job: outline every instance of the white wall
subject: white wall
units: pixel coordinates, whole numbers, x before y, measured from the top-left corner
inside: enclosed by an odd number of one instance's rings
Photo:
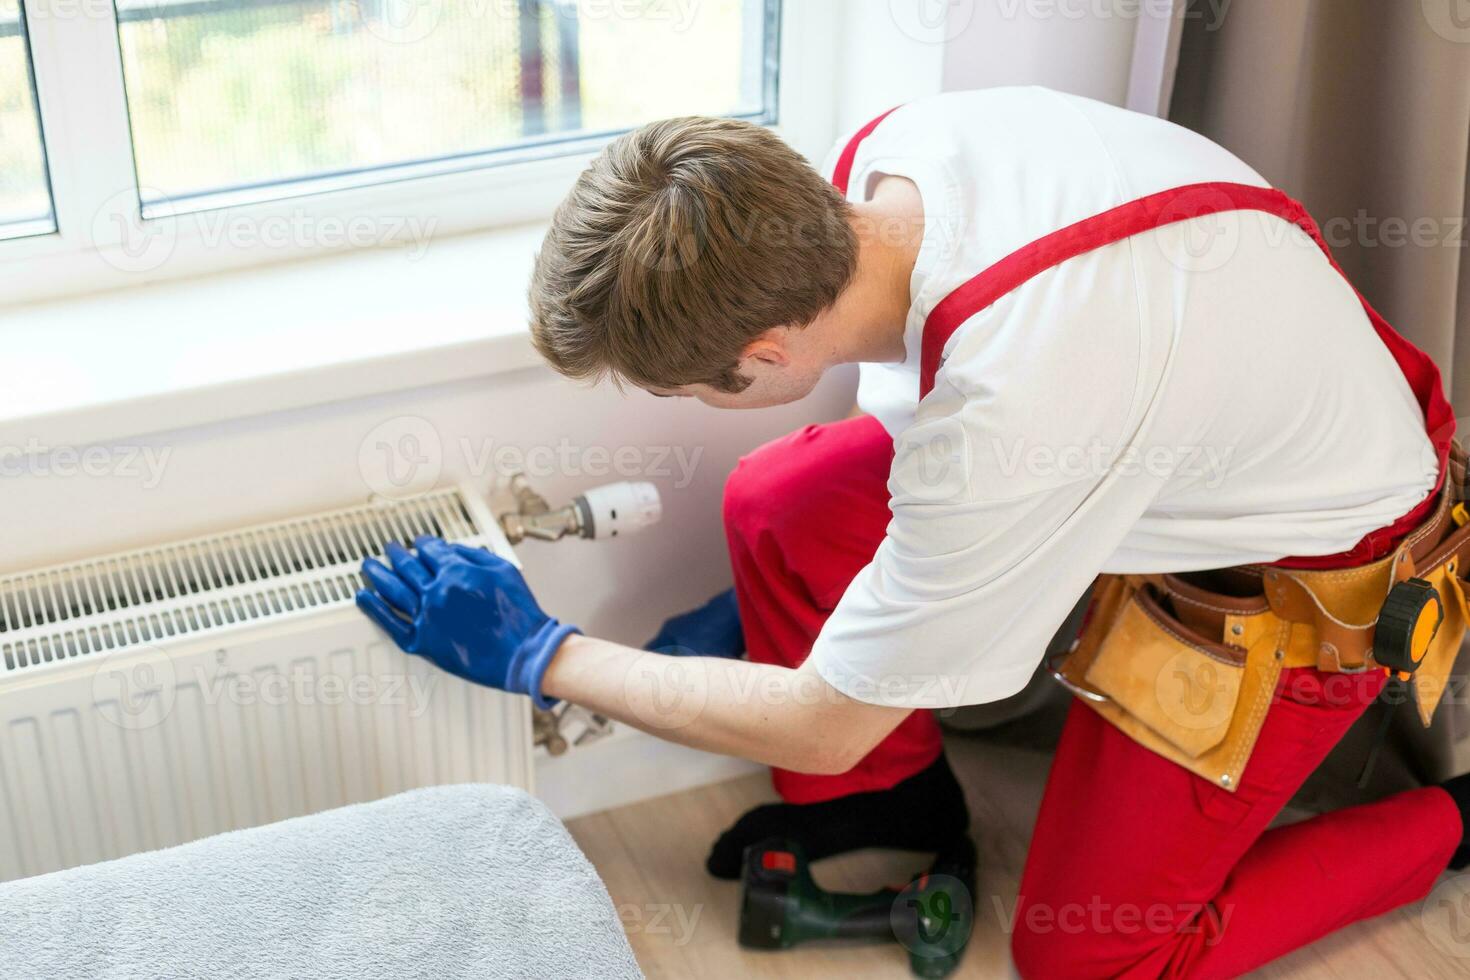
[[[943,3],[930,0],[842,0],[837,77],[832,80],[836,89],[838,132],[845,133],[898,104],[941,91],[946,34]]]
[[[943,83],[946,90],[979,88],[1003,85],[1038,84],[1120,105],[1127,99],[1135,34],[1141,12],[1136,0],[956,0],[949,4],[947,31],[950,36],[943,71]]]
[[[935,92],[1000,86],[1038,84],[1121,105],[1128,100],[1138,25],[1169,13],[1167,0],[861,0],[843,5],[837,80],[839,131],[848,131],[894,105]]]

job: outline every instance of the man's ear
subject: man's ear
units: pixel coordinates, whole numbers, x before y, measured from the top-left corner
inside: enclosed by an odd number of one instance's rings
[[[774,328],[764,332],[748,343],[742,351],[741,361],[752,360],[770,367],[779,368],[787,366],[791,359],[784,328]]]

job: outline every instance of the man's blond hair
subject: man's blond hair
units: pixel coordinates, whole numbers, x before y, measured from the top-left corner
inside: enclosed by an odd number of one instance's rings
[[[596,379],[607,375],[643,387],[672,388],[698,383],[737,393],[750,383],[736,371],[741,352],[750,341],[774,326],[804,326],[835,301],[855,273],[858,250],[846,200],[799,155],[772,132],[745,121],[687,116],[650,124],[614,140],[589,166],[556,212],[536,262],[529,295],[534,345],[559,372],[572,377]]]

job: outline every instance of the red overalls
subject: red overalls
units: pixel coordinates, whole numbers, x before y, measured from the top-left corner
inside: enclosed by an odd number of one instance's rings
[[[1233,976],[1356,921],[1424,897],[1462,839],[1463,827],[1453,800],[1439,788],[1420,789],[1267,832],[1268,824],[1382,688],[1383,674],[1344,675],[1299,669],[1286,671],[1239,787],[1231,794],[1141,747],[1091,711],[1074,704],[1052,767],[1013,917],[1013,955],[1024,976]],[[751,660],[791,666],[801,662],[850,581],[872,558],[889,521],[887,483],[893,440],[874,419],[864,417],[805,429],[761,448],[742,461],[727,486],[725,514],[736,586]],[[1086,252],[1166,224],[1224,211],[1255,209],[1302,226],[1332,258],[1316,226],[1299,205],[1277,191],[1232,184],[1205,184],[1164,192],[1106,212],[1028,245],[962,285],[935,307],[924,327],[920,396],[931,391],[946,341],[968,318],[1046,269]],[[774,769],[773,782],[784,799],[801,804],[891,786],[929,766],[943,747],[931,712],[915,712],[848,774],[821,777]],[[1396,333],[1364,300],[1371,321],[1418,396],[1444,472],[1454,421],[1433,362]],[[1384,555],[1435,506],[1437,491],[1419,507],[1342,555],[1282,562],[1295,567],[1350,567]],[[888,114],[860,129],[839,158],[833,181],[845,194],[859,144]],[[1410,828],[1384,843],[1381,828]]]

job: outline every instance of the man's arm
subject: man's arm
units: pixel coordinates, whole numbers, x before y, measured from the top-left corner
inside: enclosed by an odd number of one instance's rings
[[[836,774],[850,769],[909,715],[911,709],[872,705],[851,698],[834,689],[810,666],[794,669],[720,658],[671,656],[641,651],[591,637],[572,635],[565,639],[542,679],[542,689],[549,697],[566,700],[670,741],[795,771]]]
[[[417,555],[392,542],[386,547],[392,568],[370,557],[362,570],[371,588],[358,592],[357,604],[407,652],[424,656],[459,677],[512,693],[527,694],[544,707],[561,698],[675,742],[799,771],[833,774],[849,770],[906,717],[910,709],[872,706],[836,692],[812,667],[792,669],[718,658],[677,656],[640,651],[588,637],[541,611],[517,567],[488,551],[424,536],[417,541]]]

